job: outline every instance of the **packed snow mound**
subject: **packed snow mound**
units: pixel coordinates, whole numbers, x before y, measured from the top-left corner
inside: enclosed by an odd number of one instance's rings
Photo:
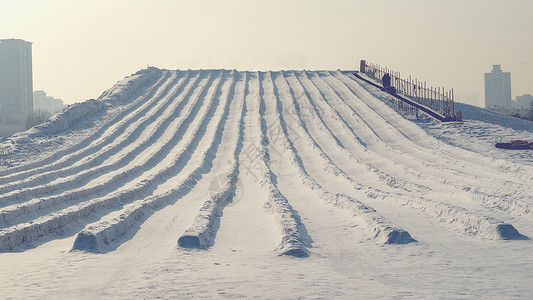
[[[351,215],[367,239],[382,245],[403,245],[417,243],[425,238],[411,234],[406,217],[397,217],[388,206],[424,214],[456,234],[487,240],[513,240],[528,239],[509,222],[507,214],[531,214],[531,205],[528,199],[533,179],[526,167],[518,167],[509,162],[486,157],[442,142],[442,135],[435,134],[435,123],[407,120],[382,101],[383,93],[358,80],[349,72],[321,71],[238,72],[234,70],[163,70],[148,68],[120,81],[96,100],[89,100],[69,107],[46,123],[13,137],[17,143],[38,146],[32,142],[77,132],[75,124],[89,120],[98,125],[77,143],[31,163],[18,162],[15,166],[0,171],[0,250],[9,251],[53,234],[72,223],[84,224],[71,249],[94,252],[107,252],[114,249],[156,211],[185,202],[192,202],[191,222],[176,241],[180,247],[207,249],[216,246],[218,232],[224,224],[224,212],[238,198],[240,182],[246,182],[253,193],[244,200],[262,203],[263,209],[253,213],[270,215],[278,238],[273,253],[304,258],[313,254],[313,233],[306,230],[307,205],[340,210]],[[196,195],[222,173],[225,184],[209,195]],[[493,212],[494,202],[502,212]]]
[[[8,298],[95,298],[189,298],[196,295],[208,298],[395,298],[415,295],[419,298],[496,298],[527,297],[532,294],[529,271],[533,266],[532,216],[533,162],[531,151],[505,151],[494,147],[494,141],[511,138],[533,140],[533,131],[500,126],[470,115],[476,108],[462,107],[464,122],[441,123],[404,111],[386,99],[391,96],[343,71],[309,71],[163,70],[148,68],[122,80],[97,99],[73,105],[46,123],[3,143],[15,150],[10,160],[1,157],[0,176],[0,272],[2,295]]]

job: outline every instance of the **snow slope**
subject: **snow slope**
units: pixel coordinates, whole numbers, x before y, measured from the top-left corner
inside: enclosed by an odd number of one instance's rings
[[[464,123],[439,124],[422,117],[403,116],[388,105],[387,95],[343,71],[238,72],[234,70],[161,70],[150,67],[124,79],[99,98],[71,106],[47,123],[3,141],[0,146],[13,149],[12,159],[0,168],[0,285],[4,298],[76,298],[97,299],[166,298],[403,298],[527,298],[531,292],[533,257],[532,229],[533,157],[531,151],[510,152],[492,147],[495,141],[510,139],[533,139],[532,131],[506,128],[471,117],[465,107]]]

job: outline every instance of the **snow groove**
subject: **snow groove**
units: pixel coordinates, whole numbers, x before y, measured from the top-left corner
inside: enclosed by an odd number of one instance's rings
[[[86,201],[75,205],[71,208],[67,208],[55,213],[52,213],[50,217],[44,216],[32,221],[2,229],[0,231],[0,250],[8,250],[19,245],[19,244],[39,237],[58,229],[71,222],[87,216],[91,213],[123,203],[144,192],[146,192],[155,181],[164,178],[180,166],[183,160],[190,156],[190,148],[194,149],[205,132],[201,130],[207,125],[208,121],[207,115],[214,112],[215,105],[209,103],[206,107],[205,112],[194,132],[200,132],[200,134],[194,134],[183,149],[176,157],[173,164],[164,167],[161,171],[151,174],[145,179],[138,181],[133,188],[115,192],[104,197]],[[71,200],[83,198],[98,188],[113,186],[112,181],[107,182],[95,187],[69,194]],[[149,165],[159,159],[159,155],[152,155],[143,165]],[[190,123],[193,113],[189,113],[182,121],[181,125]],[[166,148],[170,148],[176,143],[171,140],[159,150]],[[219,89],[222,79],[218,77],[215,91]],[[40,225],[37,232],[33,229],[37,223]],[[178,138],[179,129],[174,136],[174,140]],[[140,171],[141,167],[137,166],[133,171]],[[116,177],[125,176],[129,176],[128,172],[123,175],[116,175]],[[194,177],[192,177],[186,182],[194,181]],[[214,92],[211,101],[213,101],[216,93]],[[209,81],[212,73],[208,73]],[[198,104],[203,101],[197,101]],[[146,201],[150,203],[154,201]]]
[[[265,113],[265,98],[264,100],[265,81],[270,89],[269,92],[273,93],[274,84],[272,80],[270,72],[267,73],[266,79],[261,80],[261,74],[259,71],[257,75],[259,80],[258,95],[260,106],[259,113],[260,111],[259,120],[261,131],[259,138],[260,152],[260,160],[263,172],[260,182],[261,185],[267,192],[268,197],[265,206],[275,217],[278,227],[281,232],[282,239],[276,251],[282,255],[289,255],[299,257],[309,257],[309,252],[306,247],[300,229],[302,226],[300,218],[296,212],[289,203],[287,199],[279,190],[275,183],[275,176],[269,166],[270,158],[268,150],[269,140],[267,136],[267,125],[264,117]]]
[[[334,194],[326,190],[312,177],[308,174],[301,158],[298,154],[289,136],[287,125],[283,116],[281,99],[291,99],[289,104],[292,104],[298,117],[298,121],[297,126],[300,130],[312,149],[318,152],[319,156],[334,169],[334,175],[343,177],[351,181],[351,179],[335,165],[329,159],[311,137],[301,118],[300,107],[295,98],[294,92],[289,86],[285,77],[285,73],[283,71],[280,76],[281,80],[280,86],[284,87],[280,91],[279,95],[276,99],[276,112],[282,128],[284,146],[289,152],[291,165],[296,168],[302,182],[306,186],[317,193],[320,199],[325,202],[351,211],[365,223],[365,227],[372,231],[375,239],[385,244],[407,244],[415,241],[408,232],[386,219],[372,208],[361,202],[353,198],[341,193]]]
[[[180,123],[178,129],[171,138],[166,141],[159,149],[155,149],[150,152],[153,154],[124,168],[115,170],[115,172],[110,172],[110,177],[104,179],[89,187],[82,187],[50,197],[33,199],[24,203],[10,206],[0,209],[0,224],[8,222],[19,216],[32,213],[57,204],[78,199],[84,199],[93,194],[101,192],[114,186],[118,181],[123,180],[135,174],[144,170],[149,166],[154,165],[164,156],[165,156],[183,135],[183,132],[188,125],[191,117],[196,115],[190,112]],[[190,108],[192,110],[199,107],[201,101],[196,101],[195,106]],[[85,176],[82,174],[76,177],[80,180],[84,180]],[[26,196],[30,193],[24,190],[20,195]],[[206,82],[210,81],[210,73]],[[67,187],[70,185],[66,184],[63,186]]]
[[[244,88],[242,94],[242,102],[239,109],[240,114],[237,126],[239,134],[234,137],[234,141],[232,142],[233,156],[230,163],[230,167],[224,180],[224,185],[219,192],[211,196],[203,205],[192,224],[183,234],[178,240],[178,244],[182,247],[187,248],[199,248],[206,249],[213,245],[218,228],[218,224],[222,215],[224,207],[228,204],[235,195],[237,187],[236,186],[239,174],[239,155],[242,149],[244,130],[244,118],[246,114],[246,106],[245,97],[247,93],[248,78],[248,74],[244,73]]]
[[[125,206],[120,215],[109,220],[104,220],[89,225],[79,233],[73,246],[73,250],[81,250],[93,252],[101,252],[108,245],[126,232],[137,221],[151,210],[153,210],[176,201],[187,194],[196,184],[201,178],[204,173],[208,172],[211,167],[211,163],[216,155],[217,148],[221,141],[230,106],[233,99],[232,95],[235,85],[237,75],[233,72],[231,73],[232,81],[228,95],[223,104],[225,109],[218,113],[215,132],[209,138],[210,144],[209,148],[204,151],[199,165],[183,180],[179,183],[177,187],[159,195],[153,195],[137,201]],[[182,158],[194,151],[199,141],[205,134],[207,125],[211,119],[205,116],[214,114],[218,104],[217,93],[214,92],[206,107],[206,113],[194,131],[196,133],[200,132],[203,134],[193,134],[192,140],[188,142],[176,157],[173,164],[157,175],[161,179],[169,177],[176,167],[180,165]],[[217,84],[215,91],[218,91],[223,81],[221,78]],[[221,73],[220,77],[226,76]],[[148,182],[153,180],[149,179]]]
[[[459,224],[465,232],[487,239],[522,239],[527,238],[522,235],[511,225],[498,220],[496,218],[480,216],[470,212],[465,209],[449,204],[432,200],[422,196],[418,197],[406,194],[395,192],[385,192],[369,187],[365,187],[366,191],[371,195],[382,194],[382,199],[392,199],[397,200],[403,204],[413,208],[425,211],[430,213],[430,215],[436,216],[449,223]],[[502,232],[495,229],[501,226],[512,229]],[[342,99],[339,97],[330,97],[333,99]]]
[[[404,178],[399,178],[398,175],[392,175],[371,165],[366,164],[367,169],[377,174],[379,180],[394,189],[385,189],[389,191],[396,193],[398,189],[407,194],[423,194],[427,195],[429,191],[436,190],[449,189],[452,182],[448,179],[437,178],[432,176],[428,172],[422,173],[408,165],[401,166],[402,170],[401,175]],[[389,157],[402,156],[403,154],[389,148],[385,142],[378,139],[373,139],[385,148],[387,152],[391,152],[388,157],[372,150],[363,149],[359,154],[361,156],[354,157],[348,152],[349,157],[354,159],[358,163],[362,160],[364,165],[366,160],[377,161],[376,155],[379,155],[379,160],[383,162],[390,161],[390,166],[399,164]],[[346,120],[325,101],[324,102],[328,105],[327,108],[334,113],[333,121],[340,122],[345,126],[349,126]],[[343,100],[339,104],[344,104],[346,100],[338,96],[327,96],[320,91],[318,97],[328,97],[328,99]],[[355,136],[355,132],[351,127],[348,131],[353,141],[358,141],[359,137]],[[458,191],[467,191],[466,186],[464,184],[453,186]],[[354,108],[350,108],[353,116],[357,116]],[[313,87],[307,87],[313,91],[317,86],[313,84]],[[358,143],[355,143],[356,149],[360,148]],[[324,81],[324,79],[318,78],[316,80]],[[357,130],[357,133],[361,134],[361,130]],[[365,181],[368,178],[362,177]],[[333,89],[330,86],[328,90]],[[358,116],[355,120],[359,120]]]
[[[476,163],[464,160],[461,155],[465,153],[463,150],[454,148],[452,152],[446,149],[452,148],[435,139],[430,138],[428,134],[424,132],[413,124],[406,124],[407,121],[397,115],[393,110],[381,103],[374,101],[374,97],[367,91],[363,89],[358,85],[353,87],[347,85],[345,76],[338,75],[340,78],[336,76],[327,76],[326,80],[332,84],[337,84],[338,89],[334,89],[331,85],[329,88],[335,90],[339,99],[348,102],[339,94],[353,96],[349,98],[355,99],[353,92],[360,96],[356,98],[360,102],[365,104],[361,106],[376,116],[375,120],[376,126],[387,124],[381,127],[387,129],[380,132],[385,136],[391,136],[398,137],[394,143],[395,147],[407,150],[401,152],[410,153],[411,159],[421,160],[428,162],[428,166],[437,169],[442,172],[449,172],[447,177],[459,177],[469,179],[471,174],[475,174],[486,173],[486,176],[476,181],[485,180],[490,183],[502,181],[500,177],[494,174],[494,165],[488,160],[478,155],[472,158]],[[440,156],[444,163],[435,164],[431,159],[436,156]],[[515,176],[512,172],[510,175]],[[344,92],[338,91],[342,89]]]
[[[510,170],[502,167],[490,161],[476,154],[474,155],[464,150],[449,146],[431,137],[413,124],[403,124],[407,121],[396,114],[387,106],[383,115],[393,122],[395,130],[402,128],[405,132],[409,132],[409,137],[403,136],[407,140],[400,144],[405,145],[409,144],[410,149],[415,148],[419,151],[426,151],[441,160],[446,158],[446,164],[437,165],[432,162],[428,163],[422,161],[419,165],[424,173],[419,175],[408,172],[417,176],[412,180],[422,180],[431,182],[430,187],[435,189],[435,183],[440,181],[440,185],[448,189],[452,188],[460,192],[466,192],[470,194],[470,199],[479,203],[490,209],[495,208],[512,211],[520,214],[532,212],[529,193],[524,191],[533,192],[531,182],[532,176],[524,176],[527,172],[517,172],[514,168]],[[331,76],[341,83],[353,93],[350,98],[373,103],[373,96],[350,78],[338,72],[335,76]],[[418,162],[423,155],[411,154],[408,158]],[[508,177],[517,177],[516,181],[500,180]],[[428,149],[422,146],[429,143],[433,145]],[[342,97],[340,97],[349,108],[348,101]],[[404,155],[415,151],[404,151]],[[463,159],[466,154],[470,161]],[[410,140],[417,141],[416,145]],[[382,119],[381,115],[375,119]],[[376,114],[382,113],[374,110]],[[494,199],[498,199],[495,204]]]
[[[339,152],[346,158],[346,162],[352,165],[356,164],[361,166],[363,171],[366,175],[375,176],[377,180],[394,189],[401,189],[407,192],[415,191],[418,192],[425,192],[430,189],[426,186],[415,183],[409,182],[400,178],[395,177],[379,169],[347,149],[346,149],[342,143],[331,143],[331,145],[335,145]],[[332,121],[336,123],[348,134],[353,145],[362,152],[367,152],[359,138],[343,118],[328,102],[324,100],[320,91],[316,85],[310,79],[307,71],[304,71],[304,76],[309,84],[308,88],[316,93],[316,96],[321,104],[326,106],[326,111],[332,114]],[[304,90],[306,97],[299,97],[306,99],[310,106],[314,108],[312,116],[317,118],[321,121],[317,123],[320,130],[325,133],[326,138],[331,141],[339,139],[334,136],[321,115],[313,98],[304,87],[300,79],[294,76],[296,86]],[[347,178],[353,185],[357,187],[362,185],[354,182],[351,178]],[[346,177],[345,172],[341,168],[337,167],[339,173]],[[312,138],[309,130],[305,128],[306,135]],[[320,148],[313,139],[312,144]],[[368,180],[367,176],[364,176],[365,180]],[[294,106],[299,105],[296,101]],[[304,125],[303,120],[301,121]]]
[[[170,114],[163,114],[166,116],[162,121],[155,122],[156,118],[160,117],[177,93],[181,91],[182,84],[176,84],[168,100],[163,103],[157,110],[146,117],[140,119],[143,121],[133,126],[134,130],[130,131],[122,140],[116,139],[114,143],[106,147],[87,158],[81,161],[82,163],[54,171],[46,172],[23,181],[3,186],[0,190],[0,193],[5,193],[12,190],[17,189],[16,193],[11,193],[0,197],[0,203],[5,203],[17,199],[21,200],[28,196],[34,196],[51,191],[64,189],[72,186],[75,182],[86,181],[96,175],[108,172],[123,166],[144,150],[160,136],[162,132],[181,110],[185,104],[180,101]],[[111,163],[103,163],[108,159],[138,139],[141,133],[146,130],[146,126],[155,123],[155,128],[144,138],[134,150],[127,153]],[[34,186],[38,184],[40,185],[32,188],[22,189],[26,186]],[[48,184],[41,184],[44,182],[51,182]],[[56,179],[64,177],[61,181]],[[20,194],[24,194],[21,198]]]
[[[14,167],[4,170],[0,170],[0,176],[7,176],[5,177],[0,177],[0,183],[5,183],[26,178],[32,175],[52,169],[72,164],[89,153],[90,148],[86,148],[98,139],[102,140],[102,136],[112,127],[116,127],[118,122],[125,118],[134,118],[140,115],[134,112],[141,107],[156,103],[154,95],[162,85],[168,82],[169,71],[164,71],[157,69],[151,69],[145,72],[142,72],[126,78],[127,86],[122,86],[120,82],[102,96],[97,99],[97,102],[112,103],[118,99],[125,101],[136,93],[143,93],[125,107],[118,107],[118,112],[107,121],[97,130],[81,142],[68,148],[56,152],[44,159]],[[69,110],[79,110],[78,106],[83,106],[84,103],[72,105],[62,113],[58,115],[58,119],[63,118],[63,114],[69,114]],[[118,130],[112,131],[111,136],[106,141],[112,141],[121,131],[120,126]],[[75,157],[69,154],[77,152],[85,148],[85,150]],[[123,128],[128,126],[132,122],[124,124]],[[150,103],[145,103],[147,99]]]
[[[455,176],[451,173],[447,178],[440,174],[438,176],[434,171],[436,168],[442,170],[442,166],[436,166],[421,160],[416,157],[408,156],[404,160],[410,163],[402,167],[403,169],[402,176],[410,179],[414,184],[414,186],[422,187],[424,189],[417,192],[424,192],[423,190],[439,188],[439,186],[435,187],[435,182],[439,182],[441,187],[445,185],[449,188],[450,182],[449,178]],[[380,159],[384,161],[389,161],[391,156],[405,157],[407,153],[397,151],[391,148],[386,142],[382,140],[377,135],[371,139],[377,143],[378,148],[372,150],[372,155],[379,155]],[[342,97],[336,92],[331,92],[332,87],[328,86],[327,89],[331,99],[335,99],[338,104],[348,109],[356,120],[361,118],[356,111],[356,108],[360,110],[367,105],[351,107],[353,105],[348,105],[348,101]],[[376,131],[370,128],[370,125],[367,121],[365,126],[360,128],[359,133],[363,130],[369,130],[374,135]],[[465,190],[466,186],[464,184],[455,186],[457,190]],[[396,182],[398,177],[399,176],[393,176],[390,180]],[[415,183],[417,182],[430,182],[423,185]],[[421,169],[425,171],[425,173],[421,173],[416,169]],[[366,111],[368,115],[371,115],[370,111]],[[403,181],[403,186],[408,181]],[[419,164],[413,166],[413,162]],[[319,80],[323,82],[323,79],[316,79]],[[392,186],[396,188],[401,186]],[[391,163],[396,164],[393,160]],[[381,153],[384,149],[385,153]],[[408,191],[412,188],[405,190]],[[351,93],[349,96],[353,96]],[[364,156],[368,159],[368,156]],[[411,187],[413,186],[412,182]]]

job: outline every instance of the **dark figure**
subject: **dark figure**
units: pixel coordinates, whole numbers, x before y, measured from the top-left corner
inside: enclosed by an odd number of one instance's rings
[[[391,82],[391,78],[389,74],[387,73],[386,72],[382,78],[383,85],[384,89],[385,89],[390,86]]]

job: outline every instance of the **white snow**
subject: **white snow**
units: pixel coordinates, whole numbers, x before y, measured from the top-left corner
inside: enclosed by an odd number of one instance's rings
[[[161,70],[149,67],[123,79],[97,99],[70,106],[46,123],[2,141],[0,146],[13,150],[11,160],[0,167],[0,279],[1,299],[107,299],[258,298],[281,299],[308,298],[447,298],[476,299],[529,298],[533,290],[533,245],[532,238],[533,150],[512,151],[494,148],[496,142],[517,139],[533,140],[533,125],[468,105],[456,104],[455,110],[462,110],[464,122],[440,123],[395,109],[388,95],[356,79],[349,71],[317,71],[238,72],[234,70]]]

